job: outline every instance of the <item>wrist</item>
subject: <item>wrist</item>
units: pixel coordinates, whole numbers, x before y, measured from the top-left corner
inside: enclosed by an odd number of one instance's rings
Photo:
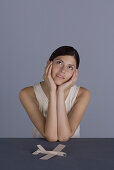
[[[61,93],[64,94],[64,92],[63,88],[59,87],[58,86],[57,93]]]
[[[51,90],[49,93],[49,96],[56,96],[56,91],[55,90]]]
[[[58,89],[57,94],[57,98],[60,99],[64,97],[65,99],[65,94],[63,90],[62,89]]]

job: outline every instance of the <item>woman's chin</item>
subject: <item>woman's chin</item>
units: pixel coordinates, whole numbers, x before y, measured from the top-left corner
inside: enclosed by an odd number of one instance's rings
[[[56,85],[60,85],[64,83],[63,80],[54,80],[54,81]]]

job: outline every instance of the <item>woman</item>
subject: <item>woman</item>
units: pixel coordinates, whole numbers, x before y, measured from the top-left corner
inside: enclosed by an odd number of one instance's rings
[[[33,137],[44,137],[49,141],[53,142],[58,140],[62,142],[67,141],[72,137],[80,137],[80,122],[82,118],[90,100],[90,91],[86,88],[75,85],[78,78],[78,69],[80,61],[79,55],[77,51],[73,47],[69,46],[63,46],[56,49],[51,55],[46,65],[43,77],[44,81],[41,82],[29,87],[24,88],[20,91],[19,96],[21,102],[27,112],[29,117],[33,124],[33,130],[32,128]]]

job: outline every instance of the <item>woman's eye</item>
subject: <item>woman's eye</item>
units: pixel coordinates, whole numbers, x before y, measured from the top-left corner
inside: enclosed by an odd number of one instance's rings
[[[61,61],[57,61],[57,64],[63,63]],[[71,66],[68,67],[72,70],[73,70],[73,67]]]
[[[73,67],[70,66],[70,69],[71,67],[73,71]]]
[[[57,63],[61,63],[61,61],[57,61]]]

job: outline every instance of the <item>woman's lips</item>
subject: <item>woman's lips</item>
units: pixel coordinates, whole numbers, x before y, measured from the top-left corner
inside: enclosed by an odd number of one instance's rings
[[[60,75],[55,75],[58,77],[62,79],[64,79],[64,77]]]

